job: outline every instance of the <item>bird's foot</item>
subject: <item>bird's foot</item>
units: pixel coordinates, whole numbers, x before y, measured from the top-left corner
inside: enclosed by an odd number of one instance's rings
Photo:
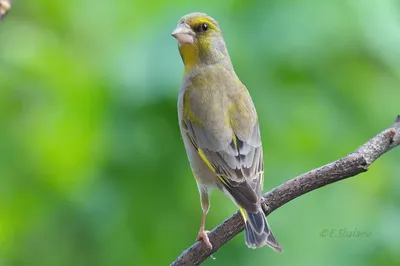
[[[198,241],[202,240],[206,245],[209,249],[212,249],[212,245],[208,237],[207,233],[209,233],[209,231],[203,229],[201,230],[200,230],[196,240]]]

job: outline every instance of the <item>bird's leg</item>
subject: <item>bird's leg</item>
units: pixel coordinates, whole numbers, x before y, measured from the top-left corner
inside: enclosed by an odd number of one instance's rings
[[[209,197],[207,189],[203,187],[199,186],[199,190],[200,194],[201,204],[203,212],[201,222],[200,229],[197,237],[197,241],[202,240],[204,241],[208,248],[212,249],[212,245],[207,235],[208,231],[205,230],[206,217],[209,209]]]
[[[200,224],[200,229],[197,237],[197,241],[202,240],[206,244],[209,249],[212,249],[212,245],[208,237],[207,233],[209,232],[205,230],[205,228],[206,212],[203,212],[201,226]]]

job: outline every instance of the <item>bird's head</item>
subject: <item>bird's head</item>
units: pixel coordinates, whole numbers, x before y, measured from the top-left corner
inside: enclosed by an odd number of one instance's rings
[[[192,13],[187,15],[186,15],[179,20],[177,26],[171,35],[177,39],[179,46],[179,50],[187,71],[196,65],[203,65],[214,64],[227,57],[229,57],[227,52],[225,43],[223,39],[221,31],[217,22],[211,17],[203,13]]]

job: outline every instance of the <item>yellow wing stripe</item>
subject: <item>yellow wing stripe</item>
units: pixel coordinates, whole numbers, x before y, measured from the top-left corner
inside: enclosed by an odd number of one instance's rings
[[[232,136],[235,147],[236,150],[238,150],[238,147],[237,138],[235,134],[232,135],[234,136]]]
[[[206,157],[204,153],[201,149],[198,149],[198,153],[200,157],[203,161],[209,168],[213,173],[217,173],[216,172],[214,168]]]
[[[242,216],[245,223],[247,223],[247,218],[245,210],[241,207],[239,205],[239,210]]]
[[[218,175],[216,172],[215,168],[214,168],[206,157],[204,153],[201,149],[198,149],[198,153],[200,157],[207,166],[218,178],[225,186],[229,186],[229,185],[222,176]]]

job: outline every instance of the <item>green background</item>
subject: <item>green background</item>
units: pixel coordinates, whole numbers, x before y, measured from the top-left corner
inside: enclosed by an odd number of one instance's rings
[[[176,42],[170,35],[180,17],[195,10],[205,12],[219,20],[236,71],[251,93],[260,117],[266,170],[264,191],[268,190],[297,175],[346,155],[392,123],[400,110],[400,2],[393,0],[367,1],[360,0],[336,1],[301,0],[233,1],[205,0],[201,1],[75,0],[61,1],[15,1],[12,11],[0,23],[0,265],[80,266],[87,265],[167,265],[195,241],[201,217],[199,198],[178,129],[176,105],[183,69]],[[284,206],[269,216],[269,222],[284,251],[281,255],[268,248],[252,250],[245,247],[243,233],[215,253],[216,261],[208,260],[203,265],[400,265],[400,147],[379,159],[367,173],[312,192]],[[217,191],[212,196],[206,228],[211,229],[236,211],[235,205]],[[321,237],[320,232],[326,229],[333,232],[358,230],[370,234],[366,238]]]

